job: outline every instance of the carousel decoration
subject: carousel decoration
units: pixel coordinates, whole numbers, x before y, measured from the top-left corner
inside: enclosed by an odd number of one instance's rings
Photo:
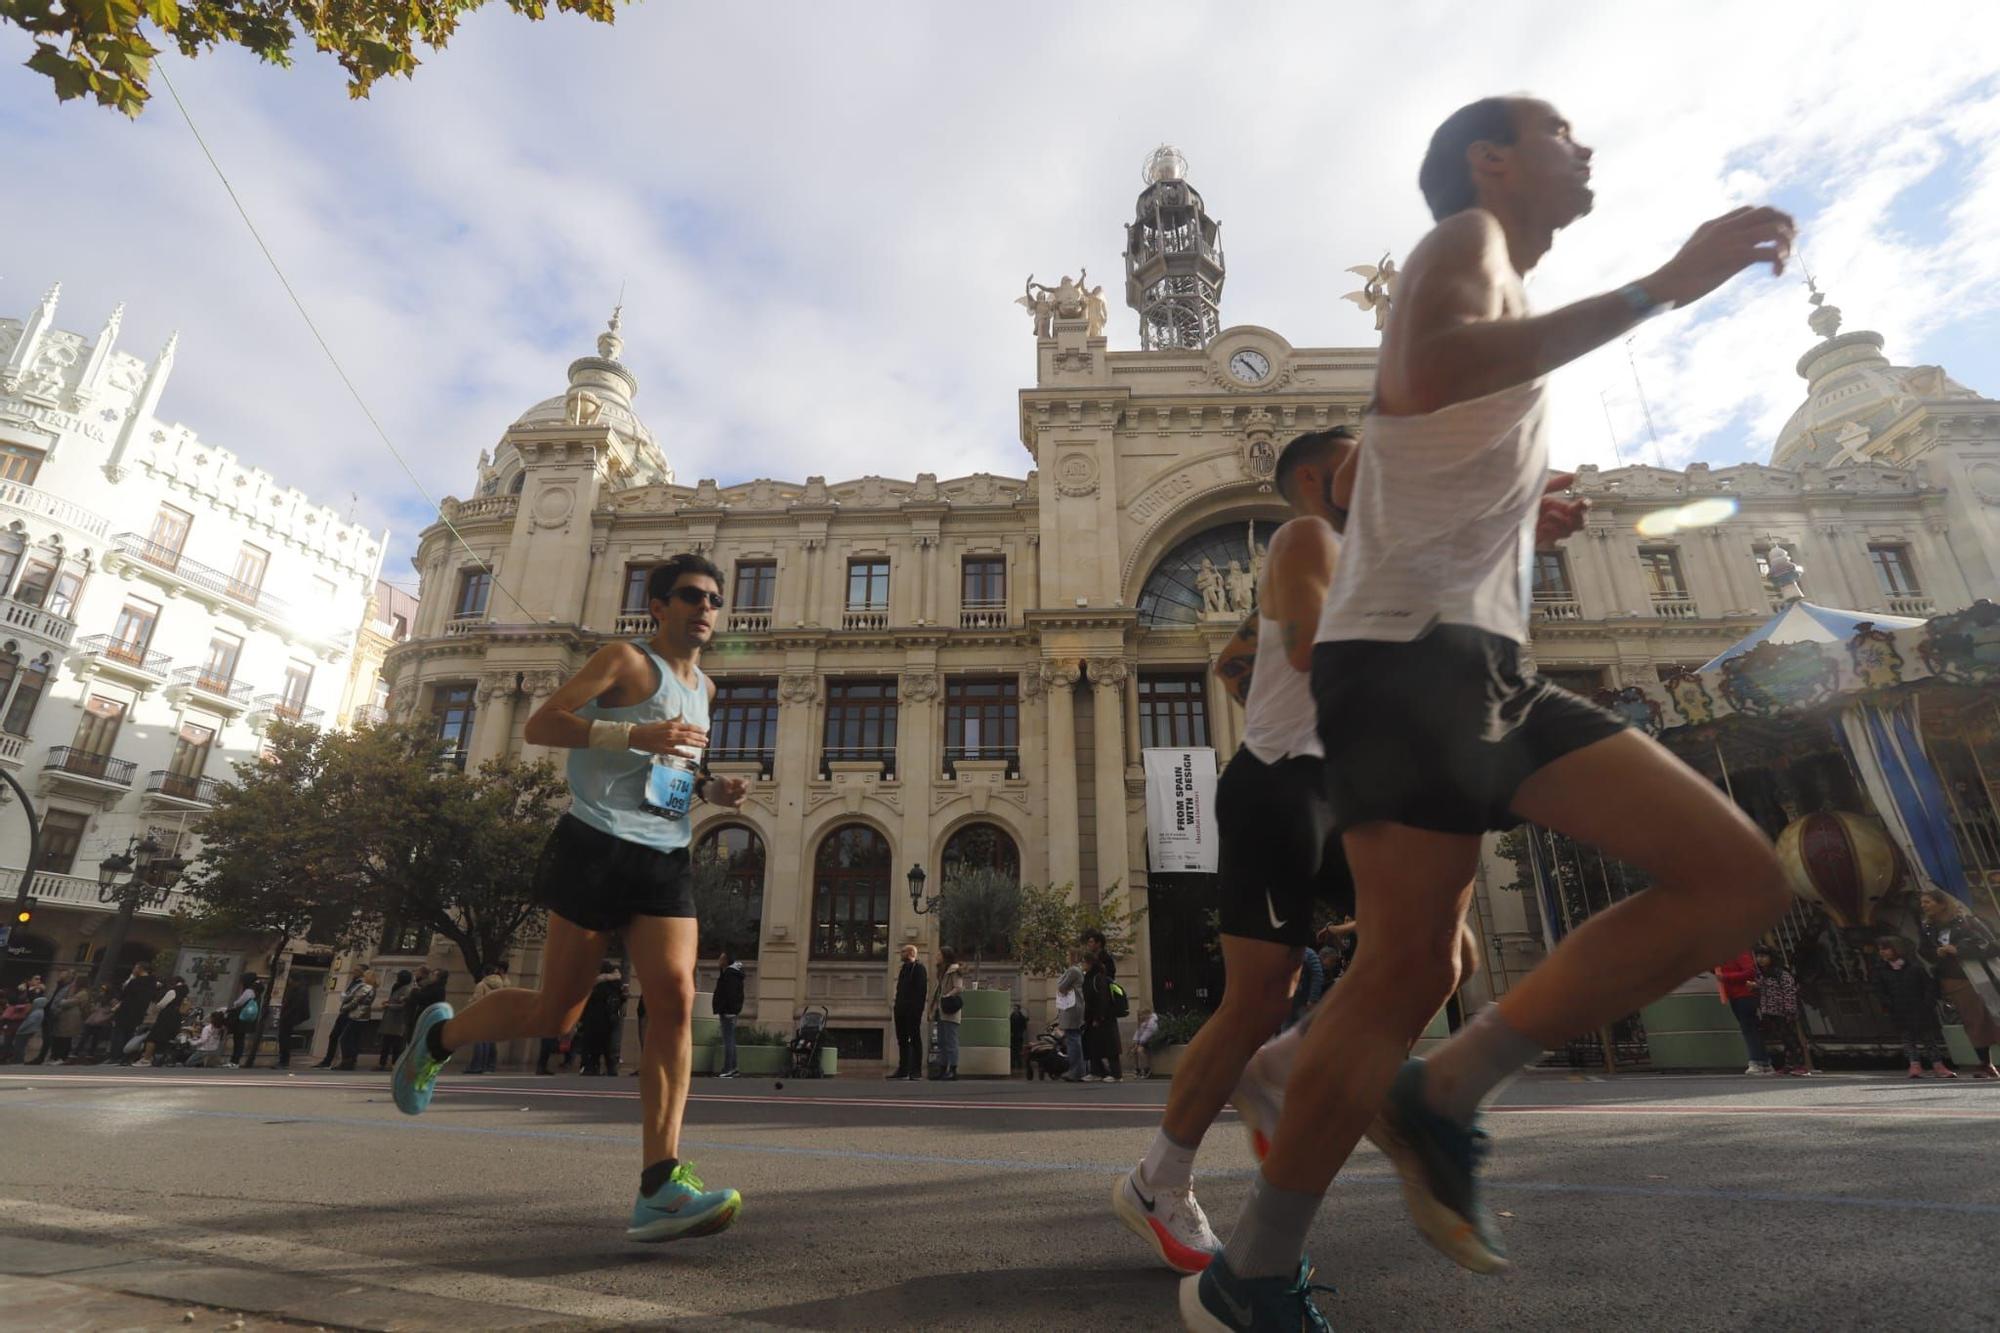
[[[1924,627],[1924,637],[1916,649],[1931,674],[1960,685],[2000,682],[2000,606],[1982,598],[1965,610],[1933,618]]]
[[[1819,903],[1834,922],[1843,929],[1872,927],[1877,904],[1897,883],[1901,862],[1879,820],[1852,812],[1824,811],[1804,816],[1788,825],[1777,839],[1776,854],[1796,895]]]

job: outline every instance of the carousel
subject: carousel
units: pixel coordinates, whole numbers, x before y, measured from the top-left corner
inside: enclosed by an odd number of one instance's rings
[[[1786,601],[1769,621],[1699,669],[1670,671],[1662,682],[1600,692],[1598,701],[1650,733],[1719,786],[1773,838],[1797,897],[1772,940],[1799,981],[1807,1043],[1823,1057],[1865,1059],[1895,1050],[1896,1034],[1875,998],[1868,968],[1874,942],[1884,935],[1918,939],[1918,895],[1940,889],[2000,934],[2000,605],[1983,600],[1960,612],[1920,620],[1818,607],[1801,597],[1797,570],[1779,549],[1772,551],[1772,575]],[[1645,886],[1639,873],[1544,830],[1529,830],[1524,850],[1550,945],[1582,918]],[[1601,1052],[1571,1052],[1582,1063],[1641,1064],[1648,1049],[1643,1023],[1637,1014],[1601,1035]]]

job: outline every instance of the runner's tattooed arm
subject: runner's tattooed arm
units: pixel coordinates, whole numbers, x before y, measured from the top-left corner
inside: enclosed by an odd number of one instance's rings
[[[1254,671],[1258,633],[1258,614],[1253,611],[1246,618],[1219,656],[1212,670],[1223,683],[1226,692],[1240,704],[1246,704]]]

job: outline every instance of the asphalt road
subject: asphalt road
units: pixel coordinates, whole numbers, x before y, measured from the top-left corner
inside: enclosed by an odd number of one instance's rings
[[[34,1281],[188,1301],[326,1326],[452,1330],[517,1327],[1146,1330],[1175,1327],[1173,1279],[1108,1214],[1110,1184],[1145,1149],[1165,1084],[1102,1087],[1016,1082],[696,1082],[684,1150],[707,1180],[742,1190],[746,1212],[726,1235],[661,1247],[628,1245],[621,1233],[638,1171],[632,1079],[447,1077],[430,1113],[415,1121],[396,1114],[376,1076],[73,1069],[28,1074],[0,1066],[0,1276],[0,1313]],[[1806,1080],[1634,1076],[1608,1081],[1536,1073],[1510,1087],[1494,1120],[1492,1187],[1517,1270],[1500,1280],[1466,1275],[1427,1250],[1407,1223],[1384,1161],[1365,1146],[1320,1217],[1311,1249],[1339,1329],[1993,1328],[2000,1272],[2000,1085],[1835,1075]],[[1228,1116],[1203,1149],[1199,1194],[1225,1235],[1248,1186],[1250,1156]],[[161,1326],[179,1326],[179,1306],[160,1305]]]

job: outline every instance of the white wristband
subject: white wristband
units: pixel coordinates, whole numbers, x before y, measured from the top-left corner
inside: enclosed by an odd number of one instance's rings
[[[591,721],[590,728],[589,748],[618,751],[630,749],[630,739],[635,723],[598,719]]]

